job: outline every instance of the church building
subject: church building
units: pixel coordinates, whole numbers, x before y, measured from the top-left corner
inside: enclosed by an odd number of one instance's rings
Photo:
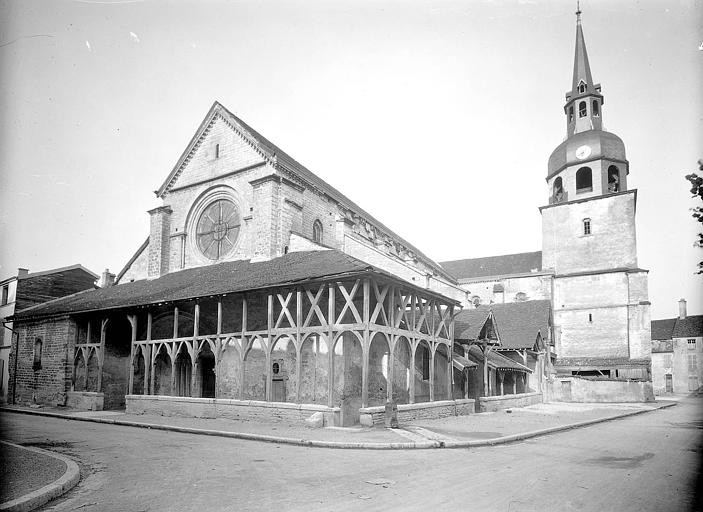
[[[441,266],[454,275],[469,294],[469,300],[475,305],[548,299],[552,303],[554,330],[552,341],[556,357],[556,374],[651,380],[650,303],[648,299],[647,271],[637,266],[635,218],[638,191],[628,188],[627,178],[630,170],[623,141],[614,134],[603,130],[604,98],[600,84],[593,82],[579,11],[578,11],[573,76],[570,90],[566,94],[564,108],[566,138],[552,153],[548,160],[546,182],[546,203],[539,208],[542,218],[542,251],[445,262]]]
[[[17,312],[13,319],[19,336],[14,395],[21,401],[63,403],[93,409],[126,407],[127,411],[296,421],[318,414],[326,425],[382,422],[385,402],[396,402],[402,419],[473,413],[476,397],[468,397],[478,363],[489,376],[476,389],[546,393],[543,380],[550,374],[650,381],[651,354],[647,271],[637,267],[635,224],[636,191],[627,187],[629,168],[622,140],[602,128],[604,96],[592,77],[578,12],[573,82],[564,107],[567,135],[548,160],[546,203],[541,208],[543,235],[541,252],[436,263],[216,101],[156,193],[163,203],[150,211],[150,233],[110,286],[80,293]],[[510,311],[540,311],[538,327],[524,332],[521,316]],[[461,334],[454,329],[460,311],[481,307],[481,315],[464,315]],[[476,353],[475,341],[490,338],[494,354]],[[490,308],[494,304],[539,301],[527,308]],[[41,365],[32,365],[37,339],[45,357]]]

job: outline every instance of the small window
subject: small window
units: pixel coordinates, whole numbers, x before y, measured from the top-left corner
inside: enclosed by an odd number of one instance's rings
[[[583,234],[586,235],[591,235],[591,219],[587,218],[583,220]],[[590,320],[590,313],[589,315],[589,322]]]
[[[577,89],[579,94],[581,94],[585,92],[587,87],[584,81],[583,80],[579,82]]]
[[[420,353],[422,373],[422,380],[429,380],[430,376],[430,356],[428,347],[422,345],[420,348]]]
[[[471,303],[473,304],[475,308],[478,308],[481,304],[481,299],[479,296],[475,295],[471,298]]]
[[[619,171],[618,166],[612,165],[608,167],[608,188],[609,192],[620,192],[619,177]]]
[[[581,101],[579,104],[579,117],[582,118],[587,116],[587,105],[585,101]]]
[[[323,228],[322,224],[319,220],[315,220],[313,224],[313,241],[317,243],[322,243],[323,237]]]
[[[41,338],[36,338],[34,345],[33,370],[36,371],[42,369],[42,342]]]
[[[573,121],[574,117],[574,110],[573,106],[570,106],[569,109],[569,123],[571,123]]]
[[[557,177],[554,182],[553,187],[553,198],[552,203],[561,203],[564,199],[563,182],[561,177]]]
[[[588,317],[589,322],[592,322],[593,321],[592,314],[590,313],[589,312]]]
[[[515,297],[515,301],[518,302],[522,302],[527,300],[527,295],[523,292],[518,292]]]
[[[599,117],[599,107],[598,100],[593,100],[592,104],[592,108],[593,116],[595,117]]]
[[[696,339],[688,339],[687,341],[687,345],[689,350],[695,350],[696,348]]]
[[[215,159],[218,159],[220,156],[220,146],[219,144],[215,144],[215,150],[214,155]]]
[[[577,193],[587,192],[592,190],[592,172],[591,168],[587,167],[582,167],[577,171],[576,176],[576,187]]]
[[[1,301],[0,305],[4,305],[8,303],[9,289],[9,285],[6,285],[2,287],[2,292]]]

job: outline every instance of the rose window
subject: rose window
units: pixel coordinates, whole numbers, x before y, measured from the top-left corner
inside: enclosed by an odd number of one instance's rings
[[[199,250],[208,258],[214,260],[219,259],[231,251],[238,237],[240,226],[240,217],[236,206],[232,201],[225,199],[219,199],[206,207],[199,218],[196,229],[196,239]]]

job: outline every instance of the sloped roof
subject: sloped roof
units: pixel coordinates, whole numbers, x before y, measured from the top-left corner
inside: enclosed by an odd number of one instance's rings
[[[528,373],[532,373],[531,369],[495,351],[489,350],[487,357],[489,366],[495,369],[502,370],[510,370]],[[469,358],[479,363],[483,362],[484,359],[482,350],[476,345],[471,345],[469,348]]]
[[[689,316],[683,319],[676,319],[676,323],[672,335],[674,337],[699,337],[703,336],[703,315],[695,315]]]
[[[542,266],[542,251],[520,253],[496,256],[440,262],[440,264],[445,270],[458,279],[464,279],[493,276],[530,273],[535,269],[541,270]]]
[[[454,327],[455,339],[466,340],[477,340],[483,327],[490,314],[490,310],[487,308],[480,307],[476,309],[465,309],[459,312],[455,318],[455,323]]]
[[[655,320],[651,322],[651,340],[667,340],[672,339],[673,330],[676,323],[677,318],[669,318],[671,319]]]
[[[551,321],[551,305],[549,300],[536,300],[529,301],[487,305],[493,311],[495,325],[501,341],[500,348],[530,349],[534,347],[539,332],[544,340],[548,338]]]
[[[551,321],[551,305],[549,300],[537,300],[500,304],[482,305],[477,308],[462,310],[455,319],[455,339],[464,340],[476,340],[487,318],[492,312],[494,325],[500,340],[500,348],[517,349],[533,349],[539,332],[544,339],[548,338]]]
[[[332,277],[358,274],[371,271],[395,280],[399,279],[366,263],[336,250],[293,252],[272,260],[254,263],[248,260],[241,260],[194,268],[167,274],[157,279],[136,281],[106,288],[82,292],[20,311],[14,316],[16,320],[55,315],[122,308],[261,289]],[[423,293],[441,297],[441,295],[423,289]],[[408,288],[418,288],[408,283]]]
[[[439,265],[411,244],[399,236],[339,191],[320,178],[231,112],[219,102],[215,101],[194,136],[169,175],[156,192],[158,197],[162,197],[177,176],[182,166],[187,160],[191,151],[195,146],[202,132],[207,126],[210,118],[218,113],[229,120],[241,126],[255,142],[259,150],[266,154],[269,161],[276,169],[290,172],[324,193],[345,207],[364,217],[379,228],[397,239],[420,258],[428,265],[453,282],[453,276],[448,273]]]

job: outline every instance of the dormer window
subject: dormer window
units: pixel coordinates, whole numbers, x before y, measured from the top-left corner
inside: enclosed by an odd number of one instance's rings
[[[579,104],[579,117],[582,118],[587,116],[587,105],[585,101],[581,101]]]
[[[583,234],[586,235],[591,235],[591,220],[590,218],[586,218],[584,219],[583,220]]]
[[[580,81],[577,87],[578,93],[581,94],[585,92],[587,87],[586,86],[585,82],[583,80],[581,81]]]

